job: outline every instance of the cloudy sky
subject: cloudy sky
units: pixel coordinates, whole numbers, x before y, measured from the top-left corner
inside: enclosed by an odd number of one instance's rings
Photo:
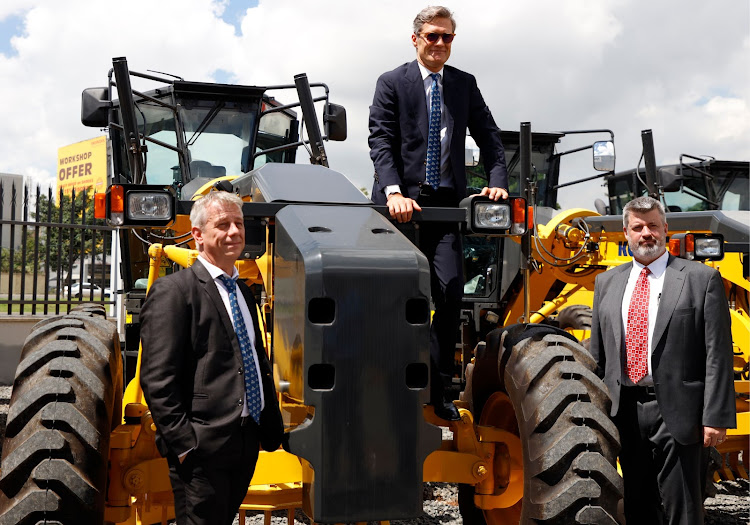
[[[292,83],[294,74],[306,72],[311,81],[328,83],[332,100],[348,108],[349,139],[327,146],[331,167],[346,174],[358,187],[371,187],[372,171],[367,144],[367,117],[376,79],[383,72],[415,58],[410,39],[412,18],[426,4],[411,0],[360,2],[347,0],[43,0],[1,0],[0,15],[0,172],[23,174],[43,184],[54,183],[57,148],[99,135],[96,130],[80,125],[80,93],[84,88],[104,85],[112,57],[126,56],[133,71],[160,70],[191,80],[263,85]],[[530,121],[535,131],[607,128],[615,132],[618,170],[635,167],[641,154],[640,130],[653,129],[658,164],[676,162],[682,152],[734,160],[750,160],[750,5],[747,0],[488,0],[445,2],[454,11],[458,24],[450,64],[473,73],[500,128],[517,130],[521,121]],[[592,207],[593,198],[605,196],[599,182],[593,182],[560,195],[561,205]],[[592,175],[586,162],[570,163],[563,180]],[[562,149],[580,145],[570,140]]]

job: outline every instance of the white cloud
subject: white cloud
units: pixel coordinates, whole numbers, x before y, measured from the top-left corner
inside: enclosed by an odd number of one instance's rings
[[[721,142],[725,141],[734,142],[741,141],[746,143],[748,137],[750,133],[750,111],[746,101],[736,98],[713,97],[706,105],[704,113],[712,122],[716,123],[716,128],[715,132],[711,134],[715,140]]]
[[[99,134],[80,125],[80,92],[87,87],[104,85],[112,56],[127,56],[131,70],[151,69],[179,75],[187,79],[211,81],[220,69],[240,83],[264,85],[292,82],[295,73],[306,72],[312,82],[326,82],[331,89],[331,100],[347,107],[349,130],[347,142],[327,145],[331,166],[349,176],[357,186],[371,186],[372,171],[367,144],[367,117],[376,79],[383,72],[415,57],[410,37],[412,19],[425,2],[387,0],[364,7],[348,0],[264,0],[248,11],[238,31],[220,18],[227,0],[133,0],[127,3],[99,0],[4,0],[0,6],[0,21],[10,16],[24,16],[23,32],[13,37],[16,54],[0,55],[0,121],[3,127],[0,143],[0,171],[28,174],[40,178],[54,173],[57,148]],[[711,154],[719,158],[743,160],[750,158],[748,135],[750,89],[748,19],[748,3],[735,1],[619,0],[608,2],[541,0],[510,2],[469,0],[453,5],[459,25],[450,64],[474,73],[500,127],[517,130],[521,121],[530,121],[535,131],[608,128],[615,132],[619,169],[631,168],[639,161],[641,129],[653,129],[658,162],[674,162],[681,153]],[[604,196],[598,182],[592,182],[560,195],[563,206],[592,206],[593,198]],[[586,158],[562,178],[592,174]]]

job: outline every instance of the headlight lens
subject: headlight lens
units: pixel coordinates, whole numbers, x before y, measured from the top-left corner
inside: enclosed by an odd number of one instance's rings
[[[723,259],[724,255],[724,238],[722,234],[716,233],[679,233],[671,236],[669,240],[669,252],[674,256],[690,260],[702,261],[711,260],[715,261]]]
[[[170,194],[164,193],[138,192],[128,192],[128,218],[131,220],[168,220],[172,217],[172,208],[173,200]]]
[[[696,257],[717,257],[721,255],[720,239],[716,238],[706,238],[696,237],[694,241],[695,245],[695,253]]]
[[[476,227],[503,230],[508,230],[511,226],[511,219],[510,206],[507,204],[501,204],[493,202],[480,202],[475,204],[474,211],[474,223]]]

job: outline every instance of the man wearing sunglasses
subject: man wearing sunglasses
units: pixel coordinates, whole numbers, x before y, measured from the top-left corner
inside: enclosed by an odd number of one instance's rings
[[[480,192],[494,200],[507,198],[508,178],[500,133],[472,75],[445,64],[450,56],[456,25],[451,12],[446,7],[432,6],[422,10],[415,18],[411,38],[417,54],[416,60],[381,75],[377,82],[369,119],[371,157],[375,168],[372,198],[376,204],[387,204],[392,218],[400,222],[409,222],[414,211],[421,211],[423,206],[454,207],[466,196],[465,137],[467,128],[480,149],[489,183]],[[462,253],[458,224],[422,223],[419,233],[419,248],[429,259],[431,270],[431,292],[435,309],[431,329],[431,403],[440,418],[458,421],[459,413],[444,391],[451,384],[463,286]]]

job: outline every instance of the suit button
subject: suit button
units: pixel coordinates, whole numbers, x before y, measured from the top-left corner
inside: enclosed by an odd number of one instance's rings
[[[239,368],[238,370],[238,374],[242,374],[243,373],[242,368]]]
[[[239,399],[238,402],[238,406],[242,406],[243,402],[242,404],[242,399]]]

